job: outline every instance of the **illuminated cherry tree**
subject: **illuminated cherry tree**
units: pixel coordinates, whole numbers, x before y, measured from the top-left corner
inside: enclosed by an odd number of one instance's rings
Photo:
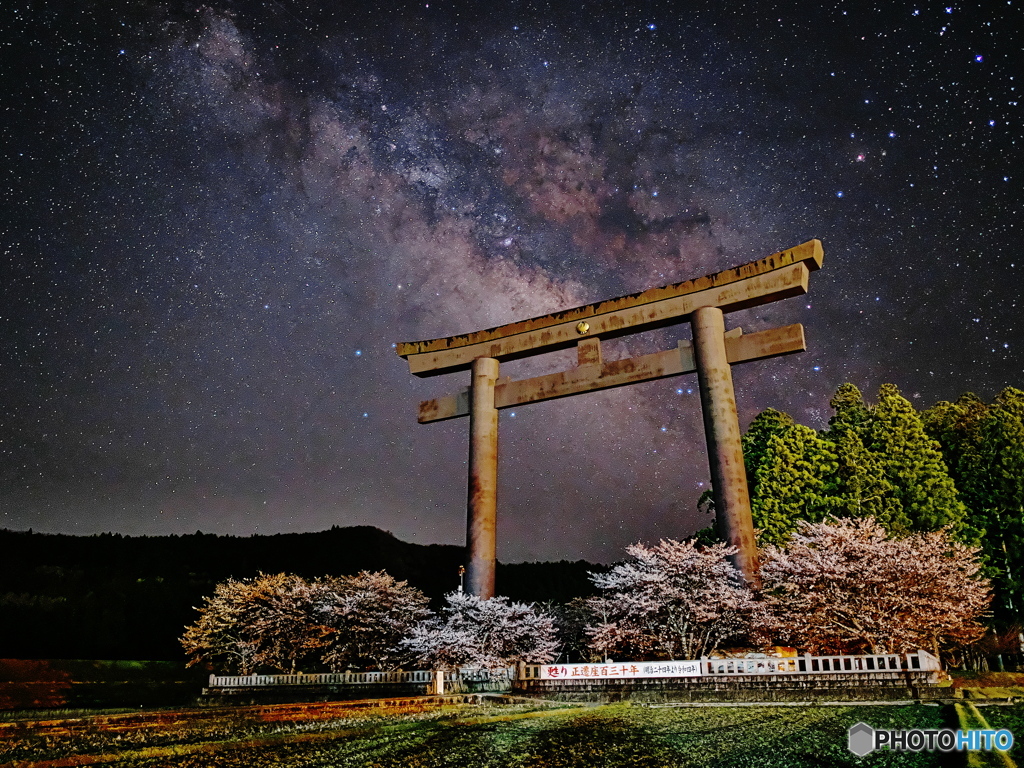
[[[494,669],[505,667],[520,661],[531,663],[547,663],[555,658],[558,646],[553,618],[528,604],[513,602],[502,596],[484,600],[470,593],[452,592],[447,595],[442,615],[429,618],[415,627],[403,644],[421,661],[434,668],[468,667]]]
[[[864,653],[905,652],[922,648],[936,652],[961,647],[983,636],[981,621],[991,600],[989,581],[980,576],[978,549],[955,541],[943,530],[892,538],[872,517],[815,523],[801,521],[785,547],[769,546],[762,553],[763,601],[768,612],[768,626],[776,639],[815,653]]]
[[[251,585],[245,582],[230,579],[216,585],[213,596],[204,597],[204,605],[196,609],[200,614],[199,620],[187,627],[180,641],[188,658],[188,667],[203,662],[210,662],[220,669],[245,675],[253,671],[255,663],[256,642],[243,621]]]
[[[760,607],[727,557],[736,551],[723,543],[702,547],[690,541],[663,540],[657,546],[633,545],[626,549],[632,559],[614,566],[608,573],[591,573],[591,579],[603,592],[590,600],[590,606],[599,621],[588,629],[593,648],[603,655],[640,659],[693,659],[709,653],[727,639],[747,636],[752,627],[759,626]]]
[[[286,672],[293,672],[301,661],[325,645],[330,629],[312,619],[313,593],[310,583],[298,576],[280,573],[272,575],[262,574],[254,578],[241,580],[229,579],[216,585],[213,595],[205,598],[198,620],[186,629],[181,641],[191,666],[206,660],[239,674],[249,674],[263,666]]]
[[[330,669],[338,671],[353,667],[360,668],[395,669],[410,659],[410,652],[400,644],[415,625],[428,615],[428,599],[418,590],[382,571],[374,573],[364,571],[354,576],[328,577],[314,582],[315,620],[331,629],[321,658]]]
[[[401,643],[414,625],[428,614],[426,596],[383,572],[373,573],[363,572],[354,576],[328,577],[310,582],[299,576],[287,574],[265,575],[243,580],[229,579],[216,585],[213,595],[205,598],[198,620],[186,629],[181,641],[191,664],[209,662],[226,671],[247,674],[266,668],[292,673],[302,664],[317,666],[321,661],[334,671],[355,667],[395,668],[411,656]]]

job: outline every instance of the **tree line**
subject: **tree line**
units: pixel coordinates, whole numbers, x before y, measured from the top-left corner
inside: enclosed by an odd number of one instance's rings
[[[714,653],[726,644],[765,648],[784,643],[815,654],[902,653],[924,648],[957,663],[961,649],[983,636],[982,620],[991,598],[988,580],[981,575],[977,548],[953,540],[947,530],[892,536],[872,517],[812,523],[802,520],[784,543],[762,548],[761,587],[748,586],[728,559],[735,547],[665,539],[655,546],[629,546],[627,559],[608,570],[589,574],[598,593],[563,604],[524,604],[500,597],[485,600],[456,590],[435,614],[420,591],[382,572],[309,580],[283,573],[222,582],[199,608],[199,617],[180,638],[190,662],[228,673],[416,668],[500,667],[519,662],[692,659]]]
[[[803,521],[817,522],[832,518],[874,518],[890,535],[901,536],[944,529],[956,540],[979,548],[984,574],[992,579],[995,596],[993,608],[998,626],[1016,625],[1024,599],[1021,581],[1024,571],[1024,391],[1008,386],[988,404],[970,392],[953,402],[942,401],[920,412],[891,383],[880,386],[875,403],[869,406],[856,386],[844,383],[830,400],[834,413],[826,429],[818,431],[796,423],[789,415],[770,408],[754,418],[743,439],[753,518],[763,544],[781,544]]]

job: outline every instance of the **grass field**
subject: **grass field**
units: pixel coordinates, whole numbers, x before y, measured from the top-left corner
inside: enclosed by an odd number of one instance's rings
[[[570,767],[743,766],[770,768],[787,766],[896,766],[967,765],[966,755],[878,752],[858,759],[847,750],[846,731],[855,722],[896,729],[959,727],[958,713],[953,706],[650,707],[622,704],[587,707],[562,707],[504,704],[409,708],[404,711],[320,708],[303,714],[287,709],[264,708],[170,713],[157,719],[143,717],[42,724],[0,730],[0,766],[56,766],[113,765],[135,768],[163,766],[262,768],[272,766],[391,768],[534,766]],[[994,728],[1007,727],[1024,738],[1024,707],[984,707],[984,715]],[[980,764],[1008,765],[999,755],[982,755]]]

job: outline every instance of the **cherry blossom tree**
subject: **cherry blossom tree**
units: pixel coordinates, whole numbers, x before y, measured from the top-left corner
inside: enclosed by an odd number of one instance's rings
[[[410,659],[410,652],[400,643],[415,625],[428,616],[428,599],[418,590],[382,571],[374,573],[364,571],[354,576],[328,577],[313,583],[316,620],[330,629],[322,657],[323,662],[332,670],[339,671],[350,667],[386,669],[397,668]]]
[[[309,582],[299,576],[291,574],[277,574],[271,576],[261,575],[254,582],[255,594],[246,619],[258,641],[255,659],[258,664],[294,674],[299,664],[325,645],[329,629],[313,619],[313,602],[314,592]]]
[[[992,597],[988,580],[980,576],[978,549],[955,541],[946,530],[916,533],[902,537],[892,537],[872,517],[812,523],[801,521],[786,546],[769,546],[762,551],[761,574],[763,586],[762,598],[768,613],[767,624],[776,639],[815,653],[862,653],[905,652],[922,648],[935,652],[965,646],[985,633],[981,621]]]
[[[435,668],[473,667],[491,669],[506,667],[517,662],[544,663],[555,659],[558,646],[553,618],[528,604],[513,602],[504,597],[496,597],[486,600],[464,592],[452,592],[445,596],[446,603],[441,616],[433,616],[415,626],[404,644],[419,660]]]
[[[243,620],[251,591],[251,583],[229,579],[216,585],[213,596],[204,597],[204,605],[196,609],[200,614],[199,620],[187,627],[180,641],[188,658],[188,667],[203,662],[209,662],[226,671],[246,675],[253,671],[256,643]]]
[[[181,641],[191,665],[208,660],[240,674],[249,674],[262,666],[293,673],[299,662],[324,645],[330,629],[312,620],[313,594],[310,584],[300,577],[281,573],[272,575],[261,574],[254,578],[241,580],[230,579],[217,585],[212,596],[205,598],[198,620],[186,629]]]
[[[657,546],[633,545],[626,549],[632,559],[615,566],[607,573],[592,573],[591,578],[603,593],[590,599],[590,606],[600,621],[588,629],[592,646],[601,653],[639,659],[692,659],[708,654],[727,639],[746,635],[759,625],[760,607],[734,567],[726,558],[737,550],[722,543],[702,547],[691,541],[662,540]]]

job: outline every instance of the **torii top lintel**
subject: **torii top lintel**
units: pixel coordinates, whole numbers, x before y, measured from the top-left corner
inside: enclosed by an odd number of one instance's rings
[[[501,360],[511,360],[574,346],[584,337],[611,338],[681,322],[699,307],[713,306],[731,312],[806,293],[808,286],[809,273],[821,267],[824,251],[819,240],[815,239],[771,256],[711,275],[472,333],[430,340],[398,343],[396,353],[408,360],[411,373],[423,377],[468,369],[476,358],[489,357]]]

